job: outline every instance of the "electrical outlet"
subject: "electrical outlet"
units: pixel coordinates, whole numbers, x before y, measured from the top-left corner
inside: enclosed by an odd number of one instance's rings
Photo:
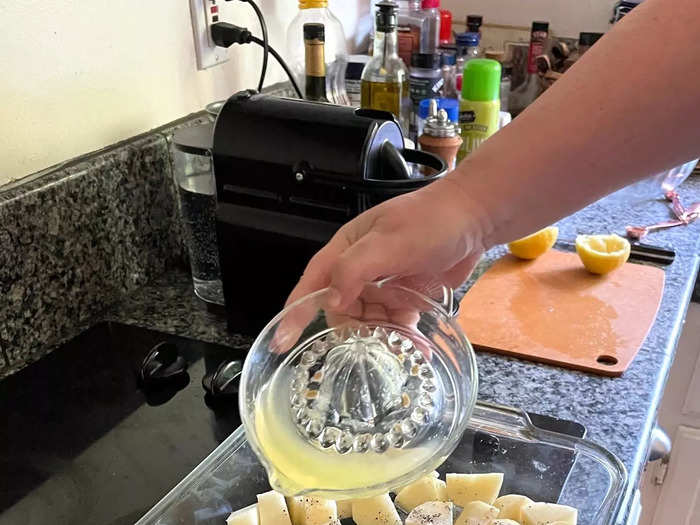
[[[213,67],[228,61],[228,49],[217,46],[212,42],[210,28],[211,24],[218,21],[219,13],[219,6],[215,0],[190,0],[190,8],[197,63],[197,68],[201,70]]]

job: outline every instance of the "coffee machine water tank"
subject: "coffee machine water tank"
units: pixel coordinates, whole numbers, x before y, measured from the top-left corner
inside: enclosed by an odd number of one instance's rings
[[[232,96],[222,107],[215,123],[212,153],[217,199],[216,217],[220,262],[229,330],[255,336],[280,310],[313,254],[321,248],[343,224],[370,207],[391,197],[417,189],[444,175],[447,166],[440,158],[425,152],[404,149],[401,129],[391,113],[257,94],[251,91],[243,91]]]

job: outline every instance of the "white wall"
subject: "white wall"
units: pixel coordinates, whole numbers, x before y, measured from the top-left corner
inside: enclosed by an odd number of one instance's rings
[[[529,27],[533,20],[544,20],[550,22],[550,28],[559,36],[577,37],[581,31],[604,32],[610,28],[608,23],[612,13],[612,8],[617,0],[442,0],[442,6],[452,11],[455,20],[464,23],[464,17],[467,13],[482,14],[486,23]]]
[[[19,1],[0,0],[0,184],[129,137],[201,109],[209,102],[223,98],[240,89],[257,86],[261,53],[256,46],[235,47],[229,51],[231,58],[225,65],[206,71],[196,70],[188,0],[29,0]],[[287,25],[298,9],[295,0],[258,0],[265,14],[273,45],[282,52]],[[363,0],[330,0],[330,5],[343,21],[348,35],[351,39],[367,10]],[[259,35],[257,21],[249,6],[237,1],[220,3],[223,19],[245,26]],[[284,79],[282,71],[273,61],[268,74],[268,84]]]
[[[256,85],[261,51],[255,46],[237,47],[230,50],[231,60],[223,66],[205,71],[196,71],[188,0],[27,0],[21,1],[0,0],[0,184],[129,137],[203,108],[209,102],[223,98],[240,89]],[[533,19],[547,19],[556,35],[575,36],[582,30],[605,31],[614,0],[442,0],[443,6],[451,9],[458,21],[468,12],[482,13],[488,23],[528,26]],[[343,22],[351,47],[361,43],[370,25],[368,0],[330,0],[330,6]],[[296,0],[259,0],[266,15],[273,45],[282,50],[287,25],[297,10]],[[249,6],[237,1],[221,2],[222,18],[248,27],[258,34],[257,22]],[[268,84],[285,78],[274,61],[269,69]]]

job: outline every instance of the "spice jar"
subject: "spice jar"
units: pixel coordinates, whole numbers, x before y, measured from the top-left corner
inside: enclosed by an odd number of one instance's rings
[[[437,98],[437,110],[443,109],[447,112],[448,120],[456,124],[459,122],[459,102],[457,99],[443,98]],[[418,137],[423,134],[426,119],[431,115],[430,104],[432,99],[424,99],[419,103],[418,114],[416,120],[416,136]]]
[[[455,124],[449,120],[447,112],[443,109],[437,110],[437,100],[431,100],[430,105],[431,113],[425,122],[423,133],[418,140],[421,149],[439,156],[446,162],[449,170],[453,170],[456,166],[456,159],[457,153],[462,143],[462,139]]]

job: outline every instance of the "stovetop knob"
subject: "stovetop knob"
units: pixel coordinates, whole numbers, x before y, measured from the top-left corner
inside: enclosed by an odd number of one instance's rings
[[[213,373],[206,374],[202,379],[202,384],[207,393],[215,398],[219,398],[237,395],[238,391],[243,363],[239,360],[232,360],[222,362]]]
[[[139,379],[144,386],[151,386],[171,383],[180,381],[187,372],[188,363],[181,355],[176,345],[168,342],[161,342],[152,348],[143,361],[139,371]]]

